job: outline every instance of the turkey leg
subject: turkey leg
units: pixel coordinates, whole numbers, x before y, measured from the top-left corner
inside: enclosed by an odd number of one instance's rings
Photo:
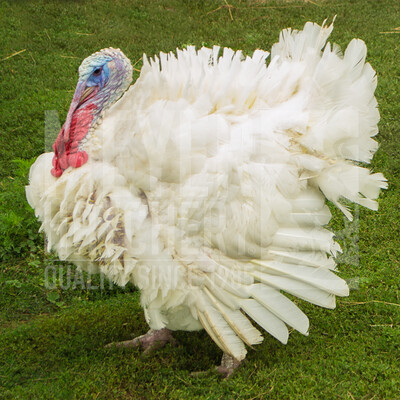
[[[233,373],[241,364],[241,362],[237,360],[233,357],[230,355],[226,353],[224,353],[222,357],[221,364],[220,366],[216,367],[217,372],[225,378],[229,378]]]
[[[222,359],[221,361],[221,365],[216,367],[215,368],[214,370],[225,379],[230,377],[237,368],[241,365],[241,361],[236,360],[235,358],[230,355],[226,353],[223,353]],[[194,376],[201,376],[208,373],[210,371],[199,371],[197,372],[192,372],[191,375]]]
[[[148,354],[154,350],[164,347],[168,343],[175,343],[175,339],[174,339],[170,330],[165,328],[158,330],[150,330],[145,334],[132,339],[120,342],[115,342],[107,344],[105,347],[110,348],[114,347],[121,348],[129,348],[140,347],[140,346],[144,348],[144,354]]]

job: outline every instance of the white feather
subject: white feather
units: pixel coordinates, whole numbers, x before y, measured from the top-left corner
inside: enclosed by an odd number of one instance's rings
[[[265,330],[285,345],[287,343],[289,334],[286,326],[279,318],[269,311],[259,303],[255,300],[251,299],[247,299],[245,300],[241,300],[240,303],[243,310],[259,325]]]
[[[309,283],[304,282],[291,277],[272,275],[257,271],[252,273],[252,274],[258,281],[263,282],[278,289],[280,289],[299,298],[320,306],[331,309],[335,308],[335,295],[332,294],[322,289],[317,288]]]
[[[300,332],[306,335],[308,334],[309,322],[305,314],[287,298],[278,291],[272,288],[262,284],[255,284],[250,287],[250,292],[253,298],[274,314],[281,320]]]
[[[230,354],[239,361],[245,358],[247,352],[243,343],[218,311],[211,305],[203,312],[199,312],[199,317],[202,323],[205,323],[206,330],[217,338],[217,343],[226,353]]]
[[[289,264],[276,261],[271,261],[253,260],[252,262],[260,266],[261,272],[269,272],[276,275],[289,276],[338,296],[348,296],[349,292],[348,286],[344,280],[340,278],[328,269]]]
[[[263,338],[260,333],[239,310],[233,310],[225,306],[220,302],[212,295],[210,291],[206,290],[206,292],[213,304],[220,312],[223,317],[230,326],[236,333],[246,344],[250,346],[254,344],[258,344],[262,342]]]

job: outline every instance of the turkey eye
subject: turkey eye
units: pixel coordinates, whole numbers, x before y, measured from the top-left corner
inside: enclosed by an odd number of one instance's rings
[[[102,69],[98,68],[94,70],[93,75],[97,76],[98,75],[100,74],[101,70]]]

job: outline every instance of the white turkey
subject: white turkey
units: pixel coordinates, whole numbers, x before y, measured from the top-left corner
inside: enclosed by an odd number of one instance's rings
[[[54,152],[41,155],[31,167],[27,198],[40,220],[50,248],[63,260],[67,260],[90,272],[100,272],[121,286],[131,281],[141,290],[141,302],[150,331],[141,337],[119,344],[123,346],[142,346],[148,349],[172,340],[171,330],[205,330],[224,353],[219,372],[230,374],[246,356],[246,347],[262,342],[261,328],[283,343],[288,341],[288,326],[307,336],[310,323],[305,314],[282,293],[287,293],[322,307],[335,308],[335,296],[347,296],[349,292],[346,282],[335,274],[335,254],[341,249],[326,226],[332,217],[325,201],[330,200],[351,220],[351,214],[346,206],[349,201],[376,210],[379,191],[387,185],[381,173],[372,173],[359,163],[369,163],[378,146],[372,138],[378,133],[379,114],[374,94],[377,82],[375,72],[366,61],[366,46],[362,40],[352,39],[343,55],[336,44],[325,43],[333,27],[308,22],[302,31],[285,29],[270,53],[258,49],[250,57],[228,48],[189,48],[149,59],[144,56],[141,74],[132,87],[132,65],[119,49],[106,48],[85,59],[79,69],[79,79],[66,121],[54,145]]]

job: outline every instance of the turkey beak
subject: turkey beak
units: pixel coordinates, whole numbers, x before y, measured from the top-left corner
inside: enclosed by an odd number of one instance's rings
[[[89,97],[93,92],[95,88],[94,86],[88,86],[90,87],[86,87],[81,95],[80,99],[79,100],[79,105],[83,103],[87,97]]]
[[[95,86],[86,86],[86,81],[79,81],[76,88],[73,99],[71,103],[67,117],[65,123],[63,127],[64,131],[64,138],[66,142],[69,137],[70,126],[72,119],[74,113],[79,106],[86,100],[90,97],[97,87]]]
[[[85,95],[86,89],[86,81],[78,81],[78,82],[74,95],[72,102],[71,102],[67,117],[65,123],[63,127],[64,133],[64,138],[65,142],[67,142],[69,137],[70,123],[71,125],[72,118],[74,113],[79,106],[83,101],[83,99],[87,98],[89,94]]]

